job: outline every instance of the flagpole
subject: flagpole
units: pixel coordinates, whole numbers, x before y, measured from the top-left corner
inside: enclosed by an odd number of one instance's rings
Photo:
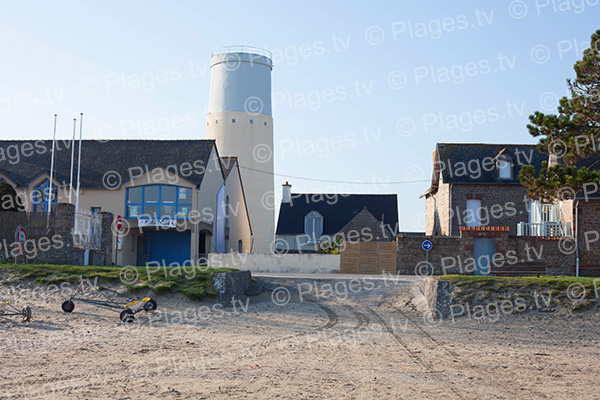
[[[49,217],[51,210],[51,203],[53,191],[53,178],[55,150],[55,140],[56,132],[57,118],[57,114],[54,114],[54,126],[52,144],[51,166],[50,170],[49,193],[47,193],[48,198],[47,201],[47,212]]]
[[[69,198],[69,203],[72,204],[72,199],[73,179],[74,157],[74,153],[76,129],[76,118],[74,119],[73,134],[72,141],[71,148],[72,146],[71,157],[71,162],[70,177]]]
[[[74,211],[78,212],[79,210],[79,202],[80,186],[80,182],[81,160],[82,138],[82,129],[83,113],[80,113],[80,127],[79,148],[78,160],[77,179],[76,200],[76,210]]]

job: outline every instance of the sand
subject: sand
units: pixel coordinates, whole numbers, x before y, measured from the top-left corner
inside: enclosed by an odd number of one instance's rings
[[[33,311],[33,321],[24,324],[17,318],[0,318],[0,399],[150,399],[484,399],[596,399],[600,397],[599,316],[590,312],[581,314],[528,312],[500,317],[497,322],[481,323],[467,318],[432,322],[422,317],[415,278],[391,282],[379,280],[361,281],[348,291],[350,278],[322,279],[261,277],[269,291],[244,300],[233,308],[224,309],[211,301],[192,302],[179,295],[157,296],[159,309],[152,313],[138,313],[134,325],[121,324],[116,311],[77,302],[73,314],[64,313],[59,306],[70,289],[51,293],[30,283],[5,284],[0,289],[0,296],[20,306],[29,305]],[[312,286],[311,294],[297,295],[299,283],[304,293]],[[272,300],[285,303],[286,289],[291,296],[289,303],[279,305]],[[338,290],[329,290],[337,284]]]

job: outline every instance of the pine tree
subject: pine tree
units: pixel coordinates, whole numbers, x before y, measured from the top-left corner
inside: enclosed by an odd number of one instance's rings
[[[523,166],[519,174],[520,183],[527,188],[528,197],[550,202],[556,199],[567,199],[583,189],[586,184],[593,186],[594,182],[600,188],[600,164],[588,167],[581,165],[600,150],[600,29],[591,36],[590,48],[584,51],[582,60],[576,62],[574,66],[576,77],[574,81],[568,79],[567,82],[571,98],[564,97],[560,100],[557,114],[545,114],[538,111],[529,116],[530,123],[526,126],[533,137],[541,137],[537,147],[540,151],[557,157],[558,163],[551,163],[550,168],[545,161],[538,176],[533,166]]]

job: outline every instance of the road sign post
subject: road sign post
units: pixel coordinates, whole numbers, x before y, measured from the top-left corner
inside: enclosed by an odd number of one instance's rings
[[[429,251],[432,249],[433,245],[431,241],[429,240],[424,240],[421,245],[426,254],[426,265],[429,265],[428,258]]]
[[[25,229],[22,225],[18,225],[15,231],[15,242],[19,243],[20,252],[23,256],[23,263],[26,263],[25,250],[25,243],[27,240],[27,233]],[[18,261],[18,255],[15,255],[15,263],[19,262]]]
[[[114,263],[115,267],[117,265],[118,255],[118,248],[119,234],[122,227],[122,219],[121,215],[118,215],[116,221],[115,225],[116,229],[115,248],[115,259]]]

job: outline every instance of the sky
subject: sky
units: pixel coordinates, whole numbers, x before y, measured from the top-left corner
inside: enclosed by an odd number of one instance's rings
[[[600,28],[600,0],[518,0],[502,2],[463,1],[459,2],[259,1],[124,1],[27,1],[11,2],[4,0],[0,20],[0,139],[51,139],[54,114],[58,114],[57,138],[71,138],[73,119],[84,113],[83,134],[85,139],[204,139],[210,80],[210,53],[217,48],[230,45],[251,45],[271,50],[274,64],[272,75],[276,204],[281,200],[281,184],[289,180],[293,192],[338,193],[397,193],[401,231],[425,231],[425,201],[418,196],[428,189],[432,170],[432,156],[436,143],[537,143],[527,132],[528,116],[535,111],[554,112],[559,98],[567,94],[566,79],[574,77],[573,64],[580,59],[594,31]]]

